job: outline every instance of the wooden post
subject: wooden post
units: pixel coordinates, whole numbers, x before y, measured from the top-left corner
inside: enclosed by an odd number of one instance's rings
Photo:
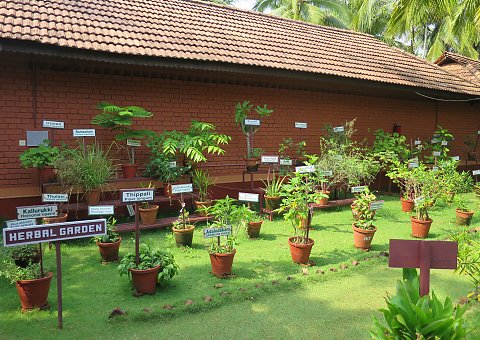
[[[57,290],[58,318],[58,328],[61,329],[63,328],[63,317],[62,284],[62,280],[61,257],[61,244],[60,240],[55,242],[56,250],[56,258],[57,280]]]
[[[139,247],[140,237],[139,218],[139,207],[138,202],[135,202],[135,253],[136,265],[138,266],[140,262]]]
[[[430,241],[421,241],[420,244],[420,296],[424,296],[429,294],[430,270],[431,266]]]

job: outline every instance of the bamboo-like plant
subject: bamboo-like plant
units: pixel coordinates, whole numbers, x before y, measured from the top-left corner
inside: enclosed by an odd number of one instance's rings
[[[209,187],[214,183],[212,179],[210,178],[209,173],[207,170],[194,169],[192,180],[193,182],[193,186],[198,189],[198,197],[199,201],[204,202],[208,201],[210,197],[209,191]]]

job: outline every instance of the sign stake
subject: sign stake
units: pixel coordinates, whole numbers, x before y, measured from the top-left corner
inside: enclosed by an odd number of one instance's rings
[[[424,296],[429,294],[430,270],[431,266],[430,261],[431,257],[430,256],[430,242],[424,241],[420,243],[420,296]]]
[[[39,242],[38,247],[40,254],[40,271],[42,278],[44,275],[44,270],[43,261],[43,257],[42,244],[40,243]]]
[[[56,258],[57,280],[57,290],[58,318],[58,328],[61,329],[63,328],[63,312],[62,289],[62,281],[61,258],[61,241],[57,241],[55,242],[56,254]]]
[[[135,246],[136,262],[137,266],[139,265],[140,261],[139,247],[140,239],[139,217],[139,206],[138,202],[135,202]]]

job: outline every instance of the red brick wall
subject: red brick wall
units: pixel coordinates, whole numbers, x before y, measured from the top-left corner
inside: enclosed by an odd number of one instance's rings
[[[109,101],[120,105],[135,104],[154,112],[154,118],[138,122],[138,128],[158,131],[176,129],[185,130],[192,119],[205,120],[216,124],[219,132],[232,135],[232,143],[226,147],[226,156],[211,158],[213,164],[224,163],[242,163],[241,159],[245,153],[245,140],[234,123],[234,104],[247,99],[256,104],[266,104],[275,110],[274,114],[262,122],[262,127],[256,135],[254,144],[270,153],[275,153],[283,137],[292,137],[296,140],[306,139],[309,152],[317,152],[319,135],[324,124],[340,125],[345,121],[357,117],[358,138],[367,137],[371,139],[375,130],[380,128],[391,132],[394,122],[401,125],[403,134],[413,138],[429,139],[434,130],[437,108],[434,102],[423,100],[411,100],[366,96],[335,94],[325,92],[292,90],[258,87],[128,76],[104,75],[91,73],[37,70],[37,129],[41,130],[42,119],[66,121],[66,130],[54,130],[55,145],[61,142],[73,143],[71,129],[95,127],[88,124],[97,111],[94,106],[101,101]],[[26,147],[18,147],[18,140],[26,138],[26,131],[35,129],[33,120],[31,71],[27,62],[0,56],[0,186],[37,184],[33,171],[21,169],[18,156]],[[438,103],[438,123],[451,130],[455,135],[454,152],[464,157],[463,140],[465,134],[473,133],[480,128],[478,121],[478,104],[472,106],[467,103]],[[113,134],[97,127],[97,139],[107,143],[111,141]],[[233,168],[216,168],[215,172],[226,174],[241,173],[243,166]],[[293,129],[294,121],[308,122],[308,130]],[[143,147],[139,151],[141,164],[148,153]]]

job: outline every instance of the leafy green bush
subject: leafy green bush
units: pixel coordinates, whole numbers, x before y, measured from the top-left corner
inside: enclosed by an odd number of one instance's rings
[[[467,275],[470,279],[474,286],[480,286],[480,233],[474,233],[466,231],[462,231],[451,236],[452,239],[458,243],[458,255],[457,253],[458,266],[456,272],[460,274]]]
[[[24,280],[30,280],[39,279],[43,277],[40,271],[40,266],[38,263],[30,264],[25,268],[20,267],[14,264],[13,262],[4,260],[2,264],[2,268],[0,270],[0,277],[3,277],[8,280],[11,284],[15,284],[17,281]]]
[[[406,142],[406,137],[395,132],[391,133],[386,132],[381,129],[375,130],[375,140],[373,145],[372,152],[375,157],[380,160],[383,168],[387,167],[396,160],[399,160],[403,162],[409,159],[410,151]]]
[[[48,166],[52,166],[55,160],[59,155],[60,151],[58,147],[51,147],[51,141],[45,139],[42,144],[37,147],[30,148],[24,151],[19,157],[21,164],[24,168],[42,168]]]
[[[363,192],[356,195],[356,199],[354,202],[354,208],[357,213],[357,219],[355,222],[355,226],[362,229],[367,230],[374,230],[376,226],[373,226],[375,211],[370,210],[370,204],[377,199],[376,195],[373,193],[371,193],[367,186]]]

